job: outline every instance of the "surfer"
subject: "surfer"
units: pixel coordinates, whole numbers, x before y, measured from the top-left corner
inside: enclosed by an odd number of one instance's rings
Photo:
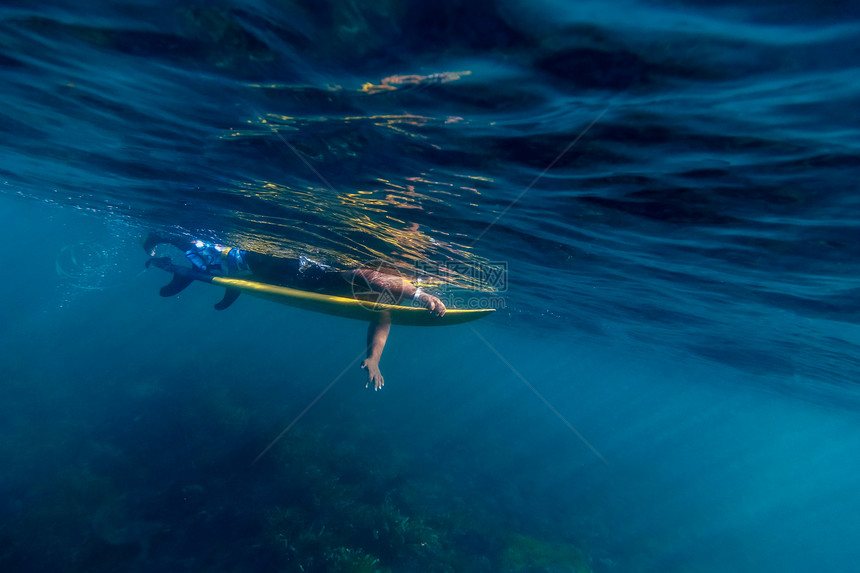
[[[153,258],[157,245],[170,244],[182,251],[197,271],[213,276],[241,277],[249,280],[329,295],[367,300],[374,303],[399,304],[410,301],[427,309],[432,314],[441,318],[447,309],[440,299],[416,287],[399,276],[367,268],[340,270],[305,257],[285,258],[179,237],[149,233],[143,244],[144,250]],[[367,334],[367,355],[360,367],[368,372],[366,386],[379,390],[385,383],[378,365],[390,330],[390,318],[386,312],[379,312],[370,322]],[[179,292],[194,280],[176,275],[173,282],[162,290],[162,295],[171,296]],[[223,301],[215,307],[221,309],[227,308],[239,294],[228,292]],[[151,263],[165,259],[150,259]]]

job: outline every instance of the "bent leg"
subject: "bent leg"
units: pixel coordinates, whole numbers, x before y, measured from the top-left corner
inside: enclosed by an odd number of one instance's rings
[[[143,248],[150,256],[154,256],[155,248],[161,244],[169,244],[184,252],[190,250],[193,246],[193,242],[189,239],[173,235],[167,235],[153,232],[149,232],[143,243]]]

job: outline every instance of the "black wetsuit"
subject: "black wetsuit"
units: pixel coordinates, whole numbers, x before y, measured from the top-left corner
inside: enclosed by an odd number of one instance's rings
[[[351,296],[352,287],[348,272],[338,270],[304,257],[296,258],[284,258],[248,251],[243,251],[244,257],[247,262],[252,278],[260,282],[315,292],[344,296]]]
[[[335,295],[352,297],[353,293],[351,278],[352,274],[348,271],[342,271],[302,256],[295,258],[278,257],[175,236],[169,236],[151,233],[144,242],[144,249],[152,254],[156,246],[164,243],[171,244],[182,251],[195,268],[212,275],[248,278],[260,282],[308,291]]]

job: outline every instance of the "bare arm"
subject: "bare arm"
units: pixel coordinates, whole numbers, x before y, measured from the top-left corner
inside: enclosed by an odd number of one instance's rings
[[[419,289],[407,281],[398,276],[383,273],[369,269],[362,268],[352,271],[353,281],[359,280],[366,284],[370,289],[377,293],[389,294],[393,297],[392,304],[401,304],[405,301],[412,300]],[[444,303],[438,298],[422,291],[419,296],[418,302],[436,316],[444,316],[446,309]],[[380,302],[389,302],[381,299]]]
[[[373,384],[374,390],[379,390],[384,384],[384,380],[379,369],[379,362],[387,340],[390,329],[391,321],[390,316],[388,312],[381,312],[376,320],[370,322],[367,333],[367,357],[362,363],[361,368],[366,369],[368,374],[367,387]]]

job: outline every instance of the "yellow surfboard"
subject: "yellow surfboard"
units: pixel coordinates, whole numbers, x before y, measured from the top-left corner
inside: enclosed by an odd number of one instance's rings
[[[146,266],[155,266],[174,274],[173,282],[161,289],[161,296],[174,296],[194,280],[205,282],[227,288],[224,298],[215,308],[221,310],[229,307],[240,293],[244,293],[275,302],[325,314],[366,321],[374,320],[383,312],[388,313],[393,324],[413,326],[444,326],[464,323],[487,316],[495,309],[447,309],[443,317],[433,316],[426,308],[374,303],[350,298],[334,296],[242,279],[208,275],[190,268],[177,266],[164,259],[150,259]]]

